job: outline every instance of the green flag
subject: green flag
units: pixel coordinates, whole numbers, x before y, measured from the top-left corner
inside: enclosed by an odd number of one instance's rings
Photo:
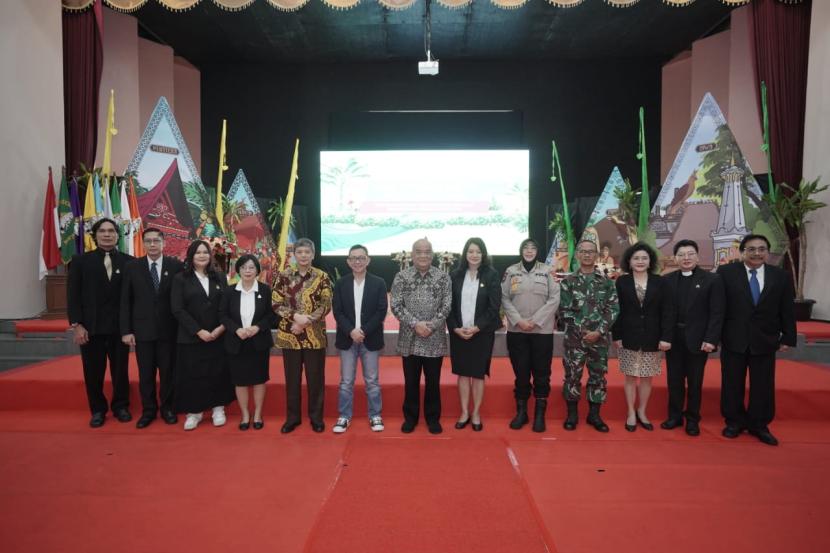
[[[645,240],[648,232],[649,223],[650,207],[649,191],[647,179],[647,167],[646,146],[644,124],[644,108],[640,106],[639,113],[639,150],[637,157],[641,162],[641,172],[642,186],[637,230],[638,240]]]
[[[574,237],[566,194],[564,182],[562,175],[561,166],[555,141],[552,141],[552,171],[551,182],[559,181],[563,207],[563,215],[566,233],[566,238],[568,246],[569,264],[570,268],[573,268],[575,264],[575,246]]]
[[[768,103],[767,88],[765,82],[761,80],[762,125],[763,123],[763,143],[760,149],[765,153],[767,165],[768,192],[771,203],[775,203],[777,193],[775,184],[773,180],[771,161],[771,154],[769,120]]]
[[[122,252],[127,252],[122,214],[121,197],[119,182],[117,177],[113,177],[110,192],[110,201],[112,209],[112,214],[113,218],[119,226],[119,236],[118,249]]]
[[[72,208],[69,190],[64,169],[62,172],[59,194],[58,206],[57,204],[60,239],[60,250],[61,262],[65,264],[69,263],[76,252],[76,220]]]

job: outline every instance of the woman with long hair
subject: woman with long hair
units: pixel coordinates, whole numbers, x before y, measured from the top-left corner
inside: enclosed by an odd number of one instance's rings
[[[446,322],[450,333],[450,354],[453,374],[458,375],[458,388],[461,407],[460,416],[454,427],[461,430],[470,422],[474,431],[481,431],[484,427],[479,413],[484,393],[484,377],[489,375],[495,332],[501,325],[500,313],[501,295],[499,273],[491,266],[485,243],[479,238],[469,238],[465,244],[458,266],[451,274],[452,292],[452,306]],[[472,393],[472,411],[468,408]]]
[[[194,430],[202,419],[204,410],[211,409],[213,426],[221,426],[226,423],[225,406],[233,401],[234,393],[223,345],[218,339],[226,329],[220,322],[219,309],[220,300],[227,285],[225,275],[214,268],[211,250],[207,242],[195,239],[188,247],[183,271],[174,277],[171,293],[171,310],[178,323],[175,405],[178,413],[186,413],[184,430]]]
[[[652,387],[652,378],[661,374],[660,353],[671,348],[674,323],[673,303],[666,290],[665,281],[656,273],[658,264],[657,255],[653,248],[644,242],[639,242],[626,249],[621,262],[621,268],[626,273],[618,278],[615,283],[619,300],[620,313],[612,327],[612,336],[619,355],[620,370],[625,376],[624,386],[627,408],[626,431],[634,432],[638,425],[649,431],[653,430],[653,425],[647,416],[646,411]]]

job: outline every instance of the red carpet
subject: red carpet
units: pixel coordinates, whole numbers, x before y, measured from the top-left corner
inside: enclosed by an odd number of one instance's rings
[[[830,323],[819,321],[801,321],[797,323],[797,332],[800,334],[804,334],[807,342],[824,341],[830,340]]]
[[[830,458],[830,370],[815,364],[779,362],[777,417],[772,429],[783,445],[773,449],[746,435],[732,441],[721,437],[717,403],[719,372],[716,360],[707,367],[702,435],[691,439],[681,431],[623,432],[621,378],[613,364],[607,417],[612,432],[600,435],[582,422],[574,433],[561,429],[560,361],[555,362],[553,412],[546,434],[508,430],[512,380],[506,360],[496,362],[487,388],[482,433],[451,428],[458,410],[452,376],[444,373],[445,433],[431,437],[422,423],[408,436],[400,432],[401,369],[396,357],[381,360],[387,430],[377,435],[367,427],[362,386],[358,386],[355,422],[345,436],[331,434],[336,401],[337,360],[328,360],[327,432],[315,435],[306,423],[291,435],[279,435],[283,406],[280,357],[273,358],[265,430],[238,432],[234,415],[222,429],[205,422],[190,434],[158,421],[143,431],[109,418],[103,429],[89,429],[78,357],[66,357],[0,374],[0,529],[3,553],[79,552],[110,553],[273,551],[282,553],[419,552],[481,553],[522,551],[639,553],[643,551],[757,553],[787,552],[826,553],[830,548],[830,531],[824,521],[830,509],[830,480],[825,475]],[[664,376],[649,409],[653,420],[659,422],[665,408]],[[137,416],[137,396],[133,389],[133,413]]]

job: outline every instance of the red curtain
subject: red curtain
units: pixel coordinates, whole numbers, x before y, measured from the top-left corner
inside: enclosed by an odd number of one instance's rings
[[[785,4],[777,0],[755,0],[752,4],[754,55],[757,83],[758,102],[760,107],[760,81],[767,84],[771,158],[775,181],[797,186],[802,176],[804,131],[805,118],[810,26],[811,0],[806,0],[799,4]]]
[[[96,0],[91,9],[80,11],[72,11],[64,10],[62,15],[64,92],[65,144],[66,167],[69,174],[80,173],[80,164],[83,163],[89,170],[93,169],[97,144],[98,108],[99,90],[103,65],[103,15],[101,2]]]

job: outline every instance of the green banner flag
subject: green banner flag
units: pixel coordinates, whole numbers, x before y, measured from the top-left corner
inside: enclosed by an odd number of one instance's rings
[[[72,208],[70,195],[66,178],[65,170],[63,170],[60,186],[59,196],[58,206],[57,204],[60,239],[60,248],[61,262],[66,265],[77,252],[76,240],[77,232],[77,223]]]
[[[641,180],[642,184],[637,232],[638,240],[645,240],[648,232],[650,209],[649,186],[648,188],[646,145],[644,125],[644,108],[640,106],[639,113],[639,151],[636,157],[641,161]]]
[[[575,266],[575,245],[574,236],[565,188],[564,179],[562,175],[561,166],[555,141],[552,141],[552,171],[551,182],[559,181],[563,207],[563,215],[566,233],[566,240],[568,245],[569,267],[572,268]]]

